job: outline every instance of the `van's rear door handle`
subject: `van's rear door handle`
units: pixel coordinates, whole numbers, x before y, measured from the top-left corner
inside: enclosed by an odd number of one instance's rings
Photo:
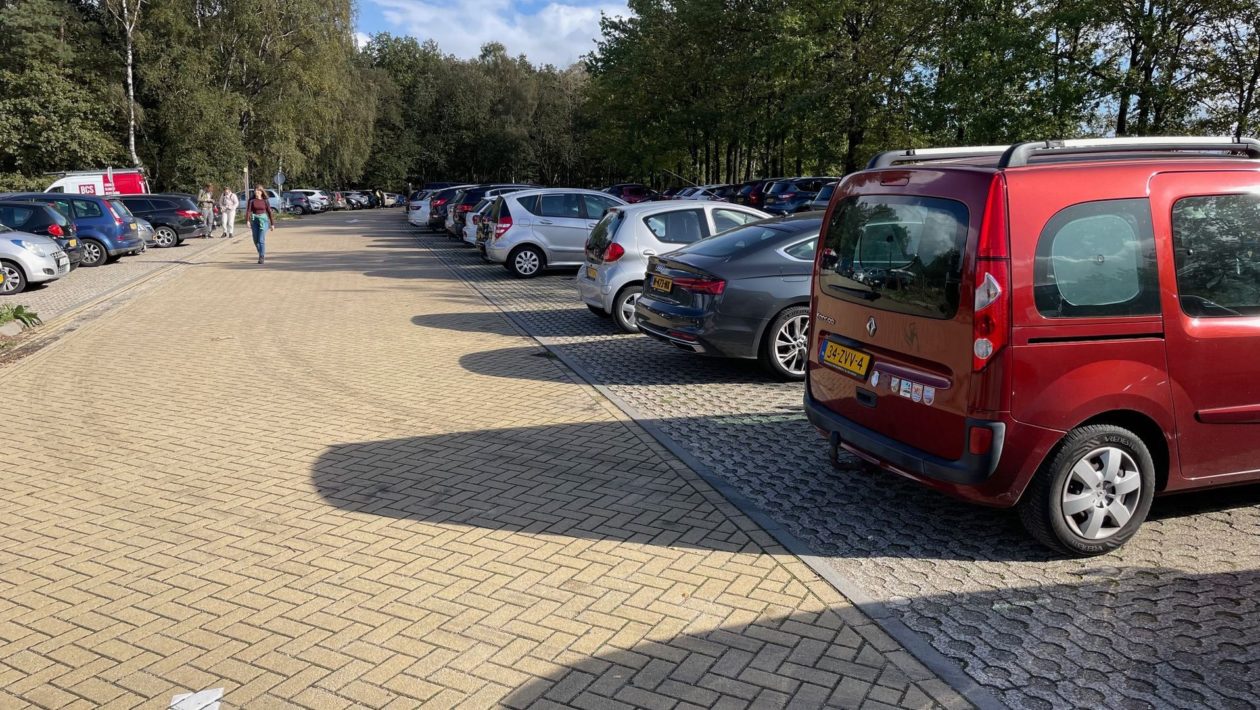
[[[859,404],[866,407],[873,408],[877,406],[877,397],[875,393],[861,388],[856,388],[856,398]]]

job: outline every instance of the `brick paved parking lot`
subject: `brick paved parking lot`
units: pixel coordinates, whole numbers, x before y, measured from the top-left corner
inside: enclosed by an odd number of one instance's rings
[[[255,265],[250,244],[239,239],[0,372],[5,401],[24,403],[0,447],[0,708],[169,707],[176,697],[220,698],[225,708],[507,707],[965,707],[963,699],[833,588],[594,390],[580,383],[401,228],[398,211],[361,215],[323,215],[277,231],[266,266]],[[68,378],[64,365],[91,361],[130,366]],[[736,416],[750,435],[778,420]]]
[[[872,608],[908,625],[995,695],[1013,707],[1257,707],[1260,698],[1260,488],[1247,488],[1158,500],[1143,531],[1118,554],[1083,561],[1054,559],[1026,537],[1013,514],[963,505],[890,476],[831,470],[822,441],[802,415],[802,385],[772,382],[752,363],[701,359],[638,336],[620,334],[609,321],[591,315],[577,298],[570,270],[527,281],[513,280],[501,266],[485,264],[474,251],[435,235],[418,234],[419,250],[436,254],[554,352],[571,361],[646,422],[823,557],[858,594],[876,602]],[[530,355],[526,346],[468,353],[460,362],[471,373],[510,380],[520,377],[506,366]],[[467,311],[416,317],[417,325],[468,334],[482,327]]]
[[[116,262],[93,268],[78,268],[66,277],[50,283],[33,285],[24,293],[3,299],[4,303],[20,303],[28,306],[48,322],[76,308],[171,266],[187,264],[209,247],[219,244],[223,240],[198,238],[185,241],[181,246],[164,249],[149,248],[144,254],[125,257]]]

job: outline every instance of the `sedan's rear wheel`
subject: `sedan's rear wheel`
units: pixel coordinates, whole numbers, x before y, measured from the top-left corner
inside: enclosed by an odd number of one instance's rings
[[[805,370],[808,359],[809,323],[809,308],[804,306],[795,306],[784,310],[771,324],[762,349],[761,358],[763,365],[778,378],[786,380],[802,380],[805,375]]]
[[[642,285],[635,284],[624,287],[617,295],[613,302],[613,317],[618,326],[627,333],[639,333],[635,309],[642,291]]]
[[[1020,517],[1031,535],[1053,550],[1079,557],[1099,555],[1117,549],[1135,533],[1148,514],[1155,487],[1154,463],[1145,442],[1130,430],[1111,425],[1091,425],[1074,430],[1067,435],[1055,456],[1037,473],[1020,503]]]

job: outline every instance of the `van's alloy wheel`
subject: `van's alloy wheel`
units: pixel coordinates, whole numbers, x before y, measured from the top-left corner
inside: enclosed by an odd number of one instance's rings
[[[155,231],[155,244],[160,248],[167,248],[175,246],[179,242],[179,238],[176,232],[168,226],[159,226]]]
[[[514,275],[520,278],[529,278],[535,276],[541,271],[544,262],[542,255],[534,246],[522,246],[513,251],[509,256],[506,266]]]
[[[762,349],[761,358],[764,366],[781,379],[792,380],[804,379],[808,358],[809,336],[809,309],[804,306],[795,306],[784,310],[772,323],[769,329]]]
[[[1099,555],[1118,548],[1132,536],[1148,514],[1154,492],[1155,476],[1153,460],[1144,441],[1131,431],[1114,425],[1090,425],[1069,432],[1054,455],[1033,478],[1020,503],[1020,516],[1029,533],[1052,549],[1076,556]]]
[[[81,266],[88,267],[95,267],[105,263],[108,253],[103,244],[94,240],[83,240],[81,243],[81,253],[82,257]]]
[[[0,294],[9,295],[18,294],[25,290],[27,283],[25,276],[20,267],[11,262],[4,261],[0,263],[0,271],[3,275],[4,279],[0,286]]]
[[[624,287],[617,295],[613,303],[613,316],[618,326],[627,333],[638,333],[639,329],[636,320],[635,308],[642,291],[641,285],[634,284]]]

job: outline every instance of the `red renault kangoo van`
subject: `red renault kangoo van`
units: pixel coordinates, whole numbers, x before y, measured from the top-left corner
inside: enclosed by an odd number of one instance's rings
[[[895,152],[878,155],[865,170],[848,176],[831,199],[816,258],[811,307],[812,334],[805,403],[809,419],[829,438],[834,462],[844,449],[881,468],[975,503],[1017,508],[1029,533],[1053,549],[1080,557],[1104,553],[1122,545],[1144,521],[1156,494],[1260,480],[1260,275],[1260,140],[1220,138],[1121,138]]]

